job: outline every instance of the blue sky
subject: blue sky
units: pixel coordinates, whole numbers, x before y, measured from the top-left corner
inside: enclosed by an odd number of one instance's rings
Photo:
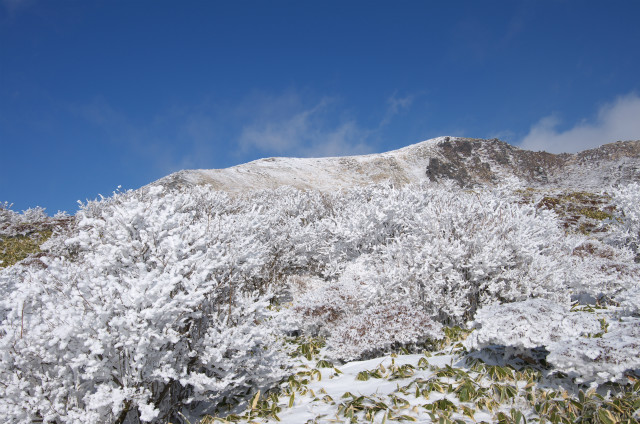
[[[109,194],[118,187],[137,188],[177,170],[188,168],[222,168],[269,156],[322,156],[382,152],[442,135],[500,139],[535,150],[576,151],[619,139],[640,139],[640,1],[331,1],[144,1],[0,0],[0,201],[9,201],[16,211],[39,205],[52,214],[59,210],[75,213],[77,201]]]

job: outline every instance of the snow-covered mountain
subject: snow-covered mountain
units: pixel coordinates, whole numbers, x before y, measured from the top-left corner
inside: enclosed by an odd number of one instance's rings
[[[327,191],[387,181],[396,186],[412,183],[433,182],[452,180],[464,187],[489,184],[494,185],[504,183],[509,179],[527,186],[552,186],[577,190],[591,190],[640,180],[640,141],[616,142],[575,154],[555,154],[523,150],[496,139],[489,140],[451,137],[439,137],[385,153],[356,156],[325,158],[267,158],[224,169],[180,171],[161,179],[154,184],[173,186],[185,186],[207,184],[219,190],[233,192],[257,189],[271,189],[282,186]]]

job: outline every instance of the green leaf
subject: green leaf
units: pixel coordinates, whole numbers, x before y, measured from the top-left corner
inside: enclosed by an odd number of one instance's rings
[[[598,416],[603,423],[606,424],[614,424],[618,421],[616,419],[611,412],[605,409],[598,409]]]
[[[288,407],[290,408],[293,407],[295,399],[295,393],[296,392],[292,393],[289,399]]]
[[[511,409],[510,413],[513,420],[514,424],[520,424],[520,423],[522,420],[524,424],[526,424],[526,420],[523,415],[519,410],[515,409]]]
[[[463,405],[461,407],[464,415],[465,415],[473,419],[475,414],[475,412],[473,409]]]

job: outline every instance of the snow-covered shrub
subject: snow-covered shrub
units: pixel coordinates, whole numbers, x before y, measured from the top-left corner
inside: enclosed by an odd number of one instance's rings
[[[380,297],[397,300],[415,299],[422,309],[442,321],[459,323],[471,317],[477,307],[494,302],[522,300],[532,296],[565,299],[569,293],[556,289],[577,284],[572,265],[565,257],[570,248],[552,215],[538,212],[532,206],[508,204],[491,192],[474,193],[458,192],[453,195],[444,189],[409,188],[400,190],[390,189],[367,193],[385,206],[374,205],[377,216],[386,212],[387,220],[379,220],[382,231],[371,228],[358,244],[374,246],[358,258],[360,272],[339,276],[341,281],[352,278],[366,281]],[[355,228],[346,234],[357,233],[359,212],[356,204],[345,217],[354,217]]]
[[[29,208],[21,213],[12,210],[11,206],[7,201],[0,204],[0,239],[10,237],[27,236],[33,233],[48,230],[58,230],[68,226],[72,218],[64,212],[58,212],[52,217],[48,216],[42,207]]]
[[[311,289],[294,291],[290,318],[305,332],[330,336],[348,320],[361,320],[363,311],[390,304],[406,305],[414,312],[442,322],[459,324],[471,318],[477,309],[487,305],[520,301],[534,297],[567,304],[572,298],[593,299],[612,298],[634,285],[640,273],[638,268],[628,264],[629,254],[580,235],[566,236],[552,212],[536,210],[534,206],[506,202],[500,192],[484,191],[478,193],[456,192],[430,187],[406,187],[399,190],[384,186],[352,189],[347,194],[333,194],[331,213],[323,214],[305,226],[296,226],[292,237],[315,253],[314,262],[330,264],[316,269],[317,277],[307,276]],[[593,253],[601,253],[603,257],[594,261]],[[389,334],[385,329],[379,327],[380,334]],[[368,338],[375,338],[372,330]]]
[[[640,316],[640,283],[635,285],[621,292],[618,297],[620,300],[620,305],[628,315]]]
[[[598,337],[587,338],[579,337],[567,339],[553,343],[547,348],[551,351],[546,360],[557,369],[575,378],[577,382],[593,382],[597,384],[608,382],[628,383],[625,372],[635,370],[640,370],[640,319],[626,317],[619,320],[611,320],[605,333]]]
[[[269,247],[256,242],[256,235],[263,230],[263,215],[243,204],[242,214],[233,208],[239,204],[226,195],[202,189],[162,194],[159,187],[144,193],[121,194],[102,202],[89,202],[78,214],[74,236],[66,240],[66,256],[42,259],[41,267],[15,266],[0,272],[0,409],[8,421],[25,423],[33,421],[79,423],[142,421],[165,422],[188,402],[214,401],[252,386],[260,386],[281,377],[286,361],[272,337],[266,307],[272,294],[256,287],[255,281],[267,268]]]
[[[528,301],[484,307],[478,311],[472,325],[476,329],[464,342],[468,349],[478,349],[496,345],[510,347],[510,354],[530,354],[533,349],[543,346],[549,353],[546,359],[554,368],[574,378],[577,383],[590,382],[597,384],[608,382],[621,382],[626,383],[625,372],[640,369],[640,319],[629,317],[618,317],[615,313],[603,310],[599,313],[580,311],[572,311],[565,305],[556,304],[540,299],[532,299]]]
[[[351,314],[356,314],[361,307],[365,305],[363,291],[368,290],[363,283],[343,283],[342,281],[328,282],[318,279],[312,279],[308,287],[308,291],[295,293],[298,299],[286,313],[284,319],[295,321],[304,333],[322,336],[329,336],[337,323]]]
[[[628,303],[630,291],[640,288],[640,264],[634,262],[634,253],[627,248],[618,248],[596,239],[580,237],[567,237],[567,243],[576,243],[569,259],[573,262],[572,267],[577,283],[572,287],[572,298],[583,303],[595,303],[595,302],[619,304]]]
[[[569,312],[567,306],[558,304],[542,299],[530,299],[525,301],[487,306],[477,312],[471,326],[477,329],[464,341],[466,347],[470,349],[479,349],[493,345],[501,345],[514,348],[518,354],[539,347],[546,347],[556,342],[598,333],[601,329],[600,322],[595,314],[580,311]]]
[[[54,233],[60,233],[70,225],[72,218],[61,212],[54,217],[50,217],[45,214],[44,209],[38,207],[29,209],[20,213],[13,211],[8,203],[0,203],[0,268],[10,266],[32,255],[41,253],[40,246]]]
[[[12,210],[10,205],[6,202],[0,204],[0,237],[27,235],[31,231],[33,231],[33,227],[44,223],[50,219],[41,207],[31,208],[21,213]]]
[[[328,356],[334,358],[344,360],[359,359],[366,355],[377,353],[387,350],[392,347],[418,343],[443,338],[442,325],[432,320],[430,316],[411,305],[397,302],[384,302],[375,304],[362,310],[358,313],[350,313],[345,319],[337,321],[327,340]]]
[[[423,311],[418,303],[408,298],[401,301],[387,300],[378,296],[376,287],[357,277],[364,271],[356,262],[349,265],[339,280],[328,283],[318,279],[296,279],[297,284],[306,286],[293,291],[297,299],[289,310],[285,311],[280,320],[297,323],[304,333],[327,337],[327,355],[333,359],[350,360],[387,350],[391,347],[414,344],[443,337],[441,324],[432,320],[431,316]]]
[[[632,249],[636,254],[636,260],[640,262],[640,184],[634,183],[613,190],[613,203],[618,209],[622,211],[622,216],[619,217],[618,225],[616,227],[616,231],[613,238]]]

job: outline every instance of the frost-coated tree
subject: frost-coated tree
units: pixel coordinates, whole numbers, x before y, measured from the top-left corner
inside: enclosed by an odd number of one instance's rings
[[[46,242],[41,257],[0,270],[0,409],[9,422],[28,423],[35,421],[70,423],[166,422],[192,407],[199,411],[215,406],[222,398],[265,387],[286,374],[290,361],[278,341],[286,330],[325,335],[330,354],[337,359],[356,358],[400,344],[416,343],[441,336],[441,324],[463,324],[485,308],[538,298],[567,310],[572,299],[603,300],[619,305],[624,323],[637,315],[640,271],[630,258],[634,227],[633,208],[637,192],[628,189],[617,197],[625,212],[621,235],[602,241],[579,235],[566,235],[553,213],[515,202],[496,190],[460,191],[447,186],[371,186],[330,193],[285,188],[227,195],[207,187],[173,188],[154,187],[84,204],[70,228]],[[622,331],[629,342],[619,355],[631,355],[638,337],[627,324],[614,325],[610,332]],[[3,229],[30,217],[3,211]],[[571,372],[570,353],[557,349],[555,363]],[[593,342],[605,350],[613,335]],[[621,372],[607,368],[612,380]],[[631,359],[618,368],[636,365]]]

